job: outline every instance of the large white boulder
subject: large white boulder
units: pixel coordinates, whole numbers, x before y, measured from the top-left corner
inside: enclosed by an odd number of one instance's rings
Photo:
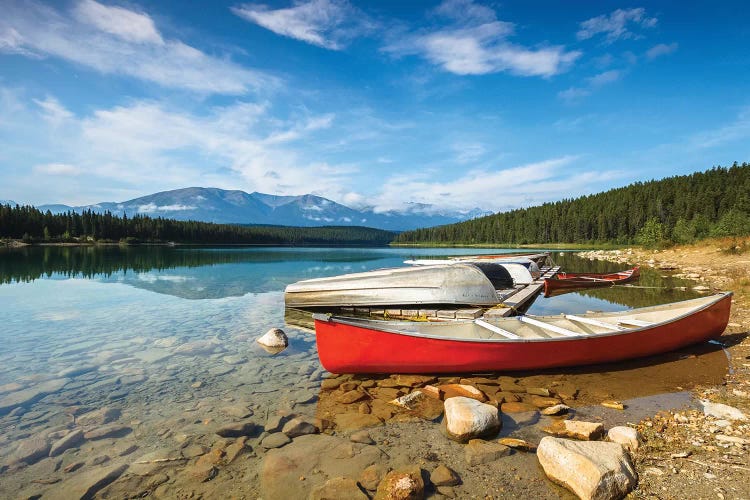
[[[491,405],[483,403],[468,397],[457,396],[445,400],[444,405],[445,414],[444,419],[446,433],[450,438],[461,442],[480,437],[488,437],[497,433],[501,426],[498,409]]]
[[[257,339],[257,342],[262,345],[271,348],[282,348],[288,346],[288,339],[284,331],[278,328],[272,328],[261,337]]]
[[[606,500],[622,498],[637,485],[637,475],[628,455],[620,444],[609,442],[585,442],[552,437],[544,437],[537,448],[537,457],[548,478],[570,490],[584,500]]]

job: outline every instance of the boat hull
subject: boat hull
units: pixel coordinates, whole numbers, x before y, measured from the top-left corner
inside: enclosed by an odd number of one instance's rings
[[[490,280],[478,267],[468,264],[447,264],[439,265],[386,269],[301,281],[287,286],[285,292],[285,303],[287,307],[303,308],[326,307],[357,306],[419,305],[436,304],[493,306],[499,303],[495,288]],[[510,274],[506,271],[507,278],[511,279]]]
[[[620,334],[559,339],[551,341],[486,341],[451,339],[440,339],[395,333],[330,321],[316,319],[315,326],[319,357],[324,368],[333,373],[449,373],[528,370],[605,363],[653,355],[718,338],[723,332],[728,322],[732,295],[727,293],[723,298],[692,314],[665,324],[635,330]]]
[[[618,284],[628,283],[637,279],[640,277],[640,271],[637,267],[626,272],[620,273],[603,274],[585,273],[558,273],[557,277],[545,279],[544,288],[544,292],[545,296],[555,295],[558,291],[569,291],[573,289],[609,287]]]

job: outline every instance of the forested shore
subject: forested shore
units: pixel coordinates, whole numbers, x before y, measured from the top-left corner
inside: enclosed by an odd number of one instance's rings
[[[557,243],[622,244],[655,245],[673,243],[689,243],[709,237],[741,236],[750,234],[750,163],[734,164],[730,167],[717,167],[693,174],[637,183],[600,193],[487,216],[460,223],[404,232],[395,237],[395,244],[499,244],[512,245]]]
[[[79,213],[70,211],[62,214],[41,211],[31,206],[20,206],[0,205],[0,237],[32,244],[45,243],[165,243],[228,245],[237,244],[260,245],[358,245],[379,246],[386,245],[396,236],[393,232],[371,228],[351,226],[300,227],[274,226],[248,226],[190,221],[181,221],[137,215],[132,217],[114,215],[110,212],[98,213],[89,210]]]

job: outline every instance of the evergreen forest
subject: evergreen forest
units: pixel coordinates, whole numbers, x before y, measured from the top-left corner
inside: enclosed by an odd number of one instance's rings
[[[454,224],[403,232],[396,237],[395,244],[497,244],[602,243],[656,245],[667,243],[688,243],[708,237],[743,236],[750,234],[750,163],[735,164],[730,167],[715,167],[707,171],[645,182],[641,182],[599,193],[496,214]]]
[[[98,213],[88,210],[80,214],[72,211],[60,214],[53,214],[49,211],[43,212],[31,206],[20,206],[0,205],[0,238],[20,239],[28,243],[55,242],[103,242],[148,243],[219,244],[290,245],[386,245],[396,236],[393,232],[371,228],[351,226],[303,227],[271,226],[248,226],[190,221],[181,221],[137,215],[132,217],[114,215],[110,212]]]

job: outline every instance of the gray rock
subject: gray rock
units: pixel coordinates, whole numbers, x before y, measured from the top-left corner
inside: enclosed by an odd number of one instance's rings
[[[553,481],[567,488],[584,500],[606,500],[623,498],[637,485],[637,475],[628,455],[620,444],[608,442],[586,442],[550,437],[546,437],[541,440],[536,454],[546,475]]]
[[[24,462],[28,464],[34,463],[42,458],[48,456],[50,449],[50,444],[48,440],[40,436],[33,436],[20,442],[17,448],[10,457],[9,462]]]
[[[243,405],[234,405],[220,408],[220,412],[229,416],[242,419],[252,416],[255,413],[250,409]]]
[[[96,410],[85,413],[76,419],[77,424],[83,427],[92,427],[98,425],[108,424],[120,418],[121,411],[117,408],[104,407]]]
[[[217,430],[216,432],[219,436],[229,438],[229,437],[252,436],[256,435],[260,433],[260,426],[252,422],[237,422],[235,423],[227,424]]]
[[[263,459],[260,472],[261,494],[257,496],[267,500],[287,500],[293,498],[307,498],[311,490],[324,482],[327,477],[348,477],[355,478],[370,465],[384,463],[388,458],[378,447],[372,446],[358,447],[347,439],[323,434],[302,435],[290,443],[281,448],[269,450]],[[306,477],[305,481],[298,480],[302,476]]]
[[[279,432],[282,428],[288,417],[276,415],[271,415],[268,419],[264,427],[264,430],[269,433],[274,432]]]
[[[313,423],[307,420],[303,417],[296,417],[287,422],[281,431],[290,438],[294,438],[301,435],[318,433],[319,431],[318,427]]]
[[[95,467],[85,472],[79,473],[63,483],[55,490],[54,497],[59,498],[91,499],[98,492],[121,476],[128,466],[124,465],[114,465],[106,467]]]
[[[279,432],[267,435],[261,442],[260,446],[266,449],[270,449],[277,448],[281,447],[291,442],[291,440],[286,434]]]
[[[29,388],[10,393],[0,399],[0,416],[5,414],[19,406],[23,406],[28,405],[40,399],[46,395],[54,393],[58,391],[71,381],[69,378],[60,378],[46,381]]]
[[[84,433],[83,437],[88,440],[95,440],[116,437],[122,437],[133,431],[130,427],[118,424],[111,424],[101,427],[95,428]]]
[[[53,444],[50,449],[49,454],[50,457],[58,456],[68,449],[75,447],[84,441],[84,433],[82,429],[77,429],[70,432]]]

